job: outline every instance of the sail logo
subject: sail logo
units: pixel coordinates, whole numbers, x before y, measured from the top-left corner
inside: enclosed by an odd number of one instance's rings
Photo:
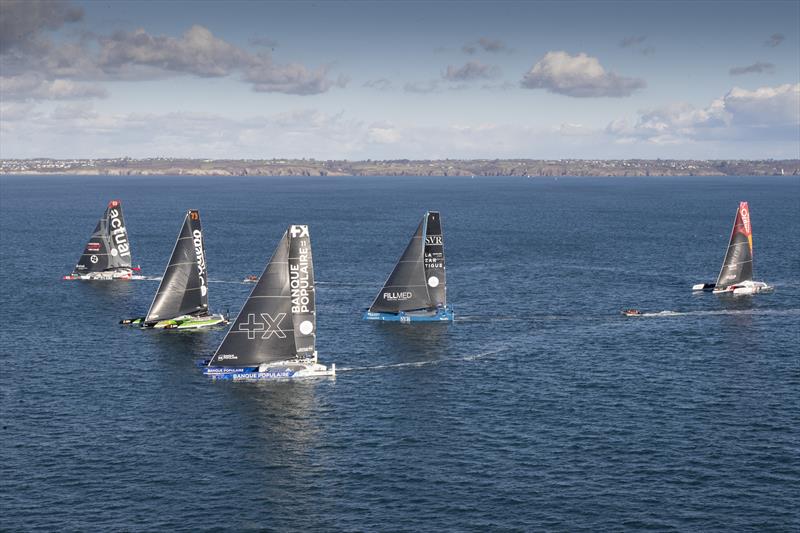
[[[269,339],[274,335],[280,339],[285,339],[286,335],[285,331],[281,329],[280,325],[287,313],[280,313],[274,318],[268,313],[258,313],[263,320],[263,322],[257,320],[254,312],[247,315],[247,322],[238,324],[238,331],[242,332],[246,332],[249,340],[254,340],[259,332],[262,339]]]
[[[111,232],[110,233],[117,248],[111,250],[112,255],[116,256],[115,250],[120,256],[130,256],[130,247],[127,238],[126,228],[124,226],[118,209],[110,209],[109,211]]]
[[[409,291],[405,291],[401,292],[383,292],[383,298],[388,301],[404,301],[413,298],[413,292]]]
[[[744,227],[744,231],[745,235],[751,235],[751,228],[749,214],[749,210],[746,202],[740,206],[740,214]]]
[[[308,231],[308,227],[304,225],[290,225],[290,234],[292,238],[297,238],[308,237],[309,233]]]
[[[193,243],[195,250],[197,267],[198,269],[198,274],[200,281],[200,285],[201,295],[204,296],[207,294],[207,288],[204,274],[206,269],[203,246],[202,233],[200,230],[193,230]]]
[[[311,313],[310,305],[312,300],[309,255],[310,251],[306,243],[301,241],[298,251],[298,257],[296,261],[290,258],[289,265],[289,276],[291,307],[292,314],[303,313]]]
[[[428,235],[425,237],[425,241],[426,245],[442,245],[443,243],[443,239],[442,235]]]

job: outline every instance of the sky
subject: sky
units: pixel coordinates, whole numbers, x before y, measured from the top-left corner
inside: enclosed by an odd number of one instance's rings
[[[800,158],[800,1],[721,2],[630,1],[494,2],[464,1],[165,2],[0,0],[0,158],[186,157],[220,159],[314,158],[319,159],[440,159],[447,158],[618,159],[639,158],[718,159]]]

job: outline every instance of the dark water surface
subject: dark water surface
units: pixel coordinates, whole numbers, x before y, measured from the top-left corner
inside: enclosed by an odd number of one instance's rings
[[[12,530],[147,530],[265,529],[308,531],[369,530],[567,530],[640,529],[797,531],[800,518],[800,180],[793,178],[546,178],[232,178],[0,177],[1,337],[0,528]],[[251,288],[237,281],[262,269],[288,223],[310,224],[318,282],[318,348],[322,362],[338,364],[336,379],[267,384],[211,383],[193,366],[196,358],[213,353],[225,330],[195,333],[141,331],[117,326],[117,320],[146,312],[187,208],[199,208],[204,221],[212,310],[236,313]],[[458,320],[450,326],[364,323],[359,315],[378,291],[426,208],[442,210],[450,298]],[[100,284],[65,281],[106,203],[114,196],[123,199],[134,258],[151,280]],[[691,284],[716,280],[739,200],[750,201],[754,231],[756,277],[777,286],[773,294],[732,299],[690,293]],[[622,307],[637,307],[656,316],[627,319],[618,314]]]

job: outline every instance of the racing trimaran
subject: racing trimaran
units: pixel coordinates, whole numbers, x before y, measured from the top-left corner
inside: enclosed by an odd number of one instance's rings
[[[204,374],[214,379],[248,380],[265,380],[329,376],[335,376],[335,363],[329,368],[317,362],[317,353],[315,348],[316,326],[315,288],[311,244],[308,225],[291,225],[285,232],[239,314],[211,359],[200,362]]]
[[[98,222],[79,260],[72,273],[62,278],[66,280],[87,280],[92,281],[103,280],[132,280],[133,271],[139,271],[138,267],[132,268],[131,249],[123,214],[121,201],[116,199],[110,201],[103,215]]]
[[[753,242],[751,220],[748,202],[742,201],[738,207],[726,254],[716,283],[695,284],[692,291],[712,291],[716,294],[749,295],[773,290],[773,287],[763,282],[753,281]]]
[[[388,321],[405,323],[418,322],[448,322],[454,319],[453,309],[447,305],[445,262],[441,220],[439,212],[429,211],[423,217],[418,227],[391,274],[371,305],[361,317],[365,320]]]
[[[227,323],[224,316],[217,314],[210,314],[208,304],[208,276],[206,264],[204,242],[199,210],[189,209],[186,214],[164,274],[150,307],[145,317],[121,320],[121,324],[133,325],[145,328],[166,329],[200,329]]]

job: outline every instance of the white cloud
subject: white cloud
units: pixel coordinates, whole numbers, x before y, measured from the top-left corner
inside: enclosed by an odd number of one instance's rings
[[[705,140],[738,140],[749,139],[756,142],[772,139],[799,142],[798,134],[800,126],[800,84],[792,85],[787,84],[775,87],[763,87],[752,91],[735,87],[722,97],[714,100],[705,108],[698,108],[686,103],[676,103],[642,112],[634,124],[623,119],[612,121],[605,131],[620,140],[628,142],[638,140],[659,144],[674,144]]]
[[[737,67],[732,67],[729,71],[729,75],[740,75],[754,73],[773,73],[775,69],[774,64],[768,62],[758,61],[750,65]]]
[[[448,81],[459,81],[463,82],[470,81],[495,78],[499,75],[499,69],[495,66],[482,63],[478,61],[470,61],[459,67],[448,65],[447,69],[441,76]]]
[[[71,80],[61,79],[47,80],[36,74],[27,74],[18,76],[0,77],[0,90],[3,100],[29,101],[34,100],[60,100],[71,99],[102,98],[107,96],[107,91],[102,87],[92,84],[75,82]]]
[[[645,80],[620,76],[613,72],[605,70],[597,58],[581,53],[573,56],[564,51],[550,51],[537,62],[525,76],[521,82],[522,87],[533,89],[545,89],[551,92],[573,97],[621,97],[628,96],[633,92],[646,86]]]

